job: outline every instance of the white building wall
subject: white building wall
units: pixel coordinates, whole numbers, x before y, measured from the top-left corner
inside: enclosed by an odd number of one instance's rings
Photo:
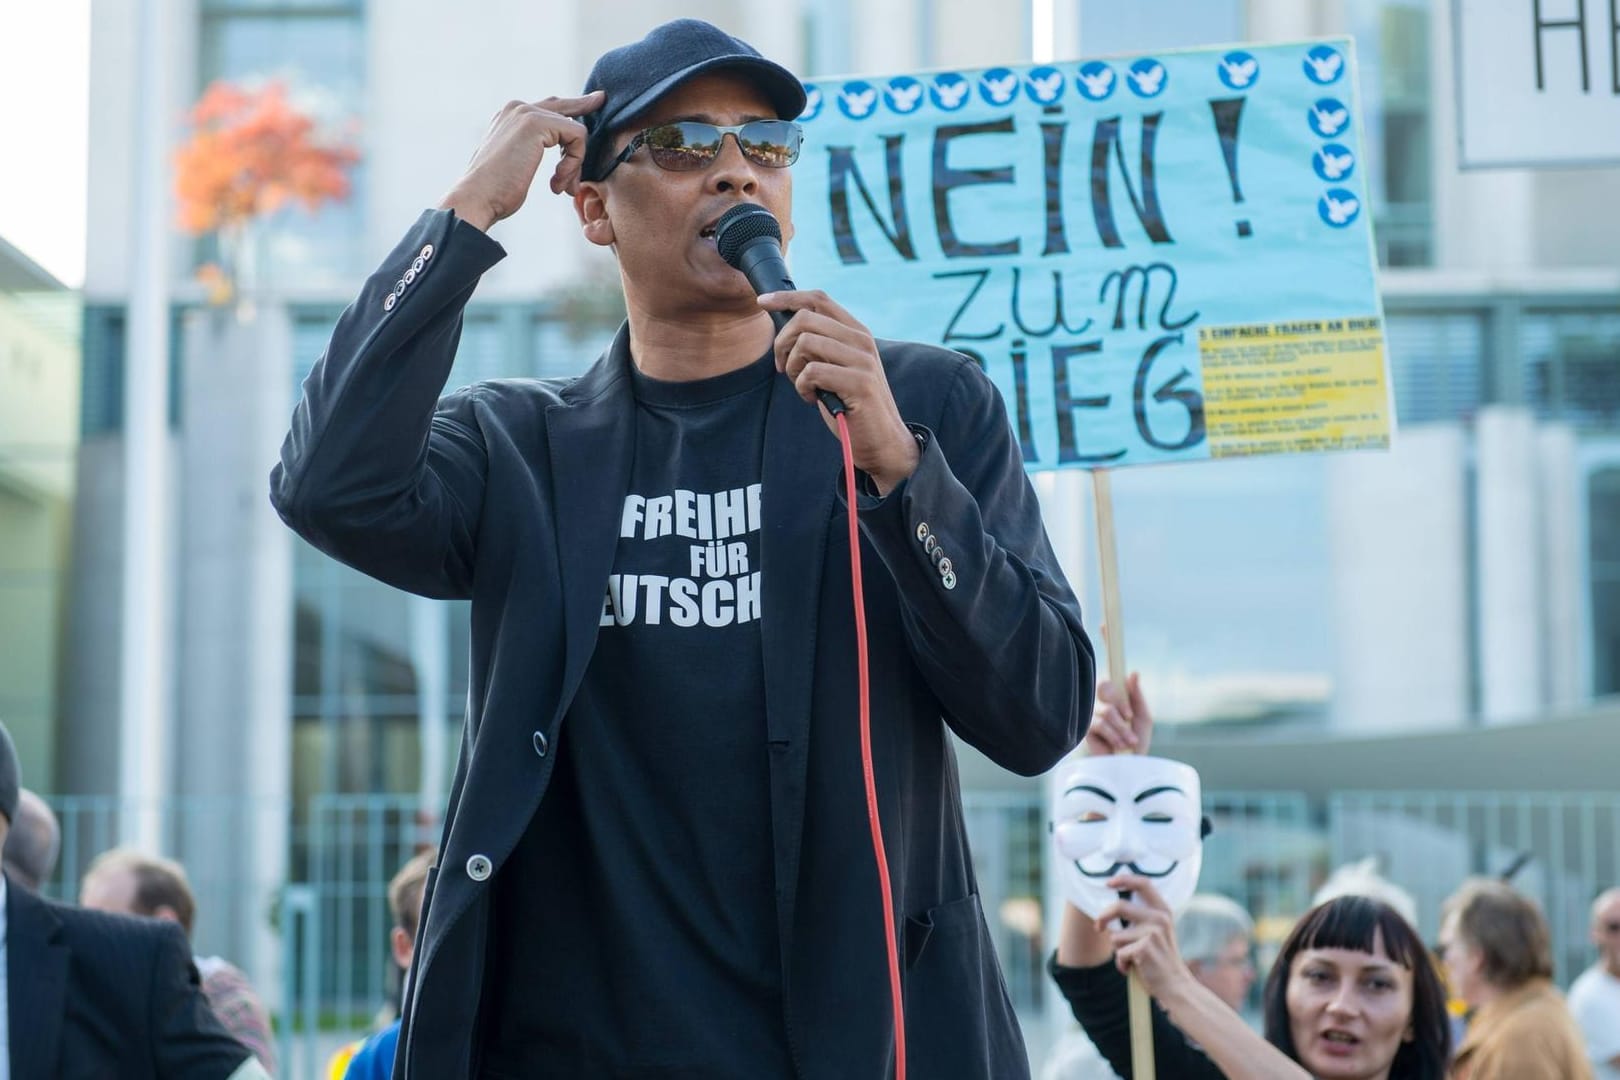
[[[455,184],[485,134],[495,113],[509,101],[578,95],[587,75],[586,51],[579,47],[582,4],[557,0],[484,0],[475,19],[434,0],[391,0],[385,8],[373,7],[366,22],[368,75],[364,145],[368,161],[366,255],[362,265],[369,267],[388,252],[423,210],[436,206]],[[505,246],[509,256],[486,276],[478,294],[479,300],[530,299],[576,275],[585,249],[569,199],[551,194],[548,182],[557,157],[549,151],[527,202],[515,216],[495,226],[491,234]]]
[[[1460,170],[1455,58],[1450,3],[1433,3],[1430,8],[1431,27],[1429,45],[1431,72],[1431,205],[1434,218],[1434,250],[1436,267],[1495,271],[1512,270],[1530,266],[1535,262],[1535,177],[1529,170]]]

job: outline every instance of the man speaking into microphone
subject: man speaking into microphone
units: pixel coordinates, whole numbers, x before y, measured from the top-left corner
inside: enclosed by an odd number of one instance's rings
[[[910,1074],[921,1079],[1028,1076],[1028,1064],[976,893],[949,730],[1015,772],[1044,772],[1079,742],[1090,714],[1095,666],[1078,607],[1049,545],[1001,399],[973,362],[939,347],[880,341],[824,292],[787,290],[763,296],[721,256],[715,233],[729,210],[757,206],[725,221],[792,237],[791,186],[805,92],[794,75],[708,23],[680,19],[598,59],[582,96],[506,105],[442,205],[423,214],[345,312],[305,385],[270,488],[286,523],[323,551],[402,590],[472,601],[471,674],[466,724],[403,1011],[396,1077],[850,1078],[887,1076],[895,1059],[883,916],[863,789],[856,638],[841,449],[829,405],[843,409],[855,466],[869,644],[872,760],[893,902]],[[594,366],[576,380],[491,380],[443,396],[469,297],[504,252],[489,231],[520,209],[551,150],[550,191],[571,198],[585,239],[615,251],[629,318]]]

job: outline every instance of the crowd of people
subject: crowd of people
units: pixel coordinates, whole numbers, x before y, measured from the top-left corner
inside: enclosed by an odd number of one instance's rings
[[[1501,879],[1470,878],[1443,904],[1439,942],[1427,948],[1415,928],[1416,908],[1405,891],[1362,866],[1326,884],[1283,942],[1262,990],[1259,1031],[1243,1015],[1252,979],[1253,920],[1228,898],[1199,894],[1175,917],[1148,878],[1120,873],[1107,884],[1128,897],[1092,918],[1068,903],[1049,971],[1079,1024],[1079,1032],[1059,1044],[1044,1074],[1045,1080],[1074,1080],[1133,1075],[1126,976],[1139,976],[1153,998],[1152,1041],[1159,1076],[1240,1080],[1612,1080],[1620,1075],[1620,888],[1599,895],[1591,912],[1597,962],[1576,980],[1567,1001],[1554,984],[1551,931],[1537,904]],[[1121,688],[1103,680],[1087,745],[1090,754],[1147,751],[1154,721],[1137,678]]]
[[[1042,1080],[1088,1080],[1133,1076],[1126,975],[1140,976],[1153,998],[1152,1038],[1159,1077],[1247,1080],[1620,1080],[1620,887],[1597,896],[1590,915],[1597,961],[1574,981],[1567,999],[1554,986],[1551,934],[1535,902],[1500,879],[1467,879],[1443,905],[1438,942],[1429,948],[1415,930],[1416,906],[1408,892],[1378,875],[1369,863],[1348,867],[1327,881],[1283,942],[1261,990],[1257,1028],[1246,1017],[1255,980],[1255,920],[1239,903],[1217,894],[1198,894],[1173,916],[1149,879],[1122,873],[1109,884],[1131,896],[1092,919],[1068,904],[1048,970],[1079,1024],[1050,1054]],[[183,866],[154,854],[116,847],[96,857],[82,876],[77,907],[40,900],[35,893],[53,874],[61,842],[57,820],[44,800],[21,785],[9,736],[0,724],[0,839],[4,852],[0,944],[9,945],[11,988],[36,986],[34,927],[49,925],[48,944],[73,950],[73,983],[56,1001],[32,993],[10,1015],[51,1008],[45,1030],[62,1030],[60,1046],[47,1048],[14,1027],[10,1034],[11,1077],[56,1075],[37,1068],[47,1062],[118,1061],[121,1075],[248,1078],[273,1074],[276,1064],[269,1014],[245,974],[223,958],[176,951],[194,928],[198,906]],[[1153,718],[1136,680],[1122,692],[1103,681],[1088,747],[1094,755],[1149,748]],[[390,956],[401,979],[411,968],[434,852],[413,855],[389,882]],[[399,1027],[396,998],[375,1033],[340,1050],[327,1064],[327,1080],[383,1080],[392,1074]],[[150,1048],[151,1068],[129,1072],[130,1047]]]

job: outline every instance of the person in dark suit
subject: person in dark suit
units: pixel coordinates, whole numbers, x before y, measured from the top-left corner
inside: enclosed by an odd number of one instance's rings
[[[884,1075],[896,1057],[882,906],[863,788],[850,539],[837,426],[816,391],[841,397],[863,492],[856,495],[869,638],[872,756],[902,974],[908,1062],[913,1076],[1008,1079],[1028,1075],[1028,1060],[980,905],[965,829],[951,732],[1020,774],[1044,772],[1080,741],[1091,711],[1095,662],[1077,604],[1049,544],[1003,401],[974,361],[940,347],[880,340],[824,292],[789,291],[762,298],[717,253],[716,222],[748,202],[772,212],[792,239],[791,180],[806,92],[795,76],[713,25],[680,19],[598,59],[581,96],[507,105],[440,208],[425,212],[348,308],[307,380],[270,487],[282,519],[319,549],[385,582],[426,596],[471,599],[471,674],[466,726],[405,1000],[395,1077],[436,1080],[470,1077],[843,1077]],[[444,396],[468,299],[504,250],[486,231],[524,204],[546,150],[561,150],[549,188],[571,197],[585,239],[615,252],[629,318],[599,361],[579,379],[486,381]],[[796,311],[778,336],[770,313]]]
[[[205,1003],[183,930],[174,924],[87,911],[47,901],[12,879],[9,871],[0,875],[0,1059],[6,1080],[251,1080],[267,1076],[247,1050],[226,1033]],[[8,731],[0,723],[0,844],[4,843],[18,804],[18,763]]]

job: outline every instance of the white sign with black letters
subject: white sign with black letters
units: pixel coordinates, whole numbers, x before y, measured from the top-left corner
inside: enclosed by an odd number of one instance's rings
[[[1460,162],[1463,168],[1620,164],[1620,7],[1603,0],[1454,0]]]

